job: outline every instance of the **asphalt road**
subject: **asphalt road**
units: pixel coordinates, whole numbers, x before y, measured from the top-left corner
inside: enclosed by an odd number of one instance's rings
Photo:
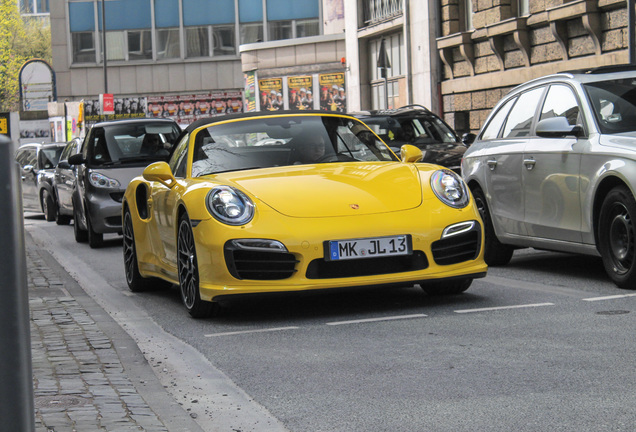
[[[636,429],[636,376],[632,371],[636,354],[636,292],[620,290],[607,280],[600,259],[532,250],[517,251],[510,266],[490,269],[487,278],[476,280],[466,294],[450,297],[429,297],[418,287],[352,289],[245,297],[223,303],[219,318],[192,320],[182,306],[176,288],[132,295],[125,284],[120,237],[109,237],[104,248],[96,250],[74,242],[72,227],[61,227],[38,218],[27,218],[24,223],[40,246],[50,251],[137,342],[168,390],[198,410],[201,425],[220,425],[219,409],[246,420],[242,430],[337,431],[582,431],[630,431]]]

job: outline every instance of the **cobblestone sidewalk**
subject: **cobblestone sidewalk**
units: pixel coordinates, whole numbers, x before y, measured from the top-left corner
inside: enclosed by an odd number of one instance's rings
[[[64,431],[168,431],[165,425],[139,394],[130,380],[110,339],[102,331],[84,308],[69,293],[59,275],[47,265],[40,252],[27,242],[27,269],[31,318],[31,333],[36,432]]]

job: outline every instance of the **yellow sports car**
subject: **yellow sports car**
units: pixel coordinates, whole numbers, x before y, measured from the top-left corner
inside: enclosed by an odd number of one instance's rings
[[[403,283],[418,284],[429,294],[456,294],[467,290],[473,279],[485,276],[487,268],[482,253],[483,233],[480,216],[463,181],[453,172],[436,165],[414,164],[423,157],[420,150],[410,145],[401,148],[401,161],[367,126],[351,116],[323,112],[238,114],[199,120],[188,126],[179,138],[169,162],[155,162],[128,185],[123,202],[124,259],[127,282],[132,291],[140,291],[156,283],[155,277],[179,286],[184,305],[193,317],[206,317],[218,310],[215,300],[228,295]]]

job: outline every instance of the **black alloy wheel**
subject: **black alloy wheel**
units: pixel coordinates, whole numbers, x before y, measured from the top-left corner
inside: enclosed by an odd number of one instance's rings
[[[609,192],[604,200],[599,217],[598,234],[598,245],[605,269],[612,280],[618,287],[628,289],[636,289],[636,230],[634,224],[636,216],[636,202],[629,189],[625,186],[617,186]]]
[[[135,245],[135,241],[133,229],[132,217],[130,211],[126,209],[123,222],[123,254],[126,279],[130,291],[135,292],[140,292],[148,289],[150,280],[141,276],[139,271]]]
[[[194,318],[205,318],[211,315],[216,311],[217,307],[216,303],[201,300],[199,289],[199,275],[195,244],[192,228],[188,216],[185,214],[180,217],[177,241],[177,254],[180,291],[183,303],[191,316]]]
[[[497,239],[492,222],[484,193],[479,187],[475,187],[472,192],[475,203],[484,224],[484,249],[484,261],[490,266],[502,266],[509,263],[514,252],[514,248],[508,245],[504,245]]]

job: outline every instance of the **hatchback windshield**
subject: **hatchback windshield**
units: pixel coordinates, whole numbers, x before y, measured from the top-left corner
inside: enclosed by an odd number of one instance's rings
[[[287,117],[247,119],[223,124],[211,125],[198,131],[196,135],[192,171],[192,177],[228,171],[312,163],[324,163],[350,161],[393,161],[398,159],[366,126],[359,121],[337,117],[321,116],[285,116]]]
[[[89,143],[90,148],[89,153],[91,163],[97,165],[111,165],[142,161],[167,159],[174,143],[180,131],[176,125],[157,123],[129,124],[110,125],[96,130]]]
[[[630,132],[636,131],[636,78],[626,78],[585,84],[584,87],[594,111],[600,129],[603,134],[612,134]]]

